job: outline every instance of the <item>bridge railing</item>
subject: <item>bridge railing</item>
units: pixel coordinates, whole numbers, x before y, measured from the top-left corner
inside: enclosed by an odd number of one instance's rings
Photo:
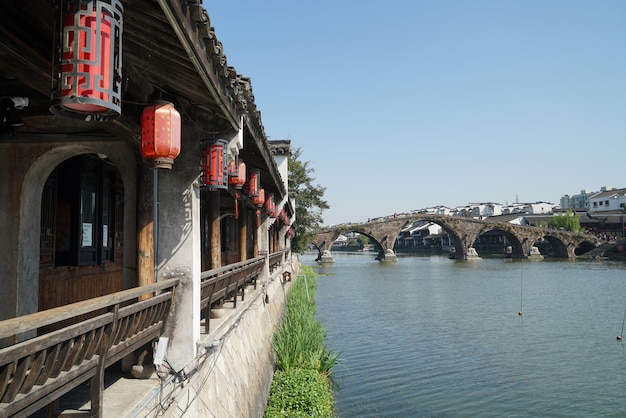
[[[68,321],[75,323],[42,334],[13,345],[0,349],[0,417],[27,416],[47,405],[87,380],[91,380],[91,416],[101,416],[104,382],[104,372],[107,367],[160,336],[171,307],[173,296],[179,280],[173,279],[146,286],[131,289],[92,299],[7,320],[0,321],[0,338],[18,338],[33,334],[41,327],[53,328]]]

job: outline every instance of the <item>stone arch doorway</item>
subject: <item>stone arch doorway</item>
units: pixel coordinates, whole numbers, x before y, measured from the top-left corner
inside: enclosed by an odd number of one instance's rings
[[[56,209],[57,202],[49,182],[54,173],[64,162],[81,155],[91,155],[91,158],[107,159],[121,186],[116,189],[117,197],[121,204],[116,207],[119,223],[112,227],[117,227],[118,231],[106,229],[111,233],[106,243],[102,237],[100,241],[105,251],[99,256],[109,259],[118,259],[121,265],[116,273],[118,277],[115,289],[128,288],[136,285],[136,276],[134,270],[136,265],[135,230],[135,206],[137,164],[132,150],[116,141],[117,147],[105,142],[101,143],[96,142],[87,144],[73,142],[50,149],[35,158],[24,175],[21,185],[19,208],[16,212],[16,218],[19,244],[16,245],[15,274],[7,296],[12,299],[11,315],[18,316],[57,306],[91,296],[86,292],[82,295],[76,294],[79,282],[66,282],[67,286],[47,286],[41,283],[42,279],[49,279],[65,271],[96,270],[98,274],[92,277],[92,287],[98,295],[107,293],[110,286],[104,286],[98,278],[103,274],[109,274],[113,264],[107,263],[95,263],[98,267],[85,267],[90,263],[56,263],[51,254],[56,251],[49,246],[56,244],[56,213],[49,212],[50,204]],[[74,291],[74,295],[69,297],[63,294]],[[128,236],[127,242],[122,241]]]
[[[122,179],[114,164],[104,155],[88,153],[73,156],[63,161],[52,170],[44,185],[41,202],[39,274],[39,310],[47,309],[101,296],[123,290],[124,208],[124,191]]]

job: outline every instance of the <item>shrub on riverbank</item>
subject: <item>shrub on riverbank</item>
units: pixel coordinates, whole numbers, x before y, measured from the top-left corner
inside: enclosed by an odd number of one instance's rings
[[[301,277],[295,281],[288,296],[285,314],[274,339],[274,349],[276,364],[276,370],[270,391],[265,417],[332,417],[333,402],[330,371],[337,361],[337,355],[328,350],[324,345],[326,330],[315,317],[316,306],[314,297],[317,283],[317,279],[311,267],[303,266],[302,270],[306,277]]]

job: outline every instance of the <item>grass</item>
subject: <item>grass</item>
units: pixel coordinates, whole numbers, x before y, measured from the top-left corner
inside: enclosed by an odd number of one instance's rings
[[[305,277],[299,277],[294,283],[287,298],[286,311],[274,339],[274,350],[276,365],[276,370],[270,391],[265,417],[333,417],[332,381],[331,370],[338,361],[338,355],[327,349],[324,345],[326,330],[315,317],[316,306],[314,297],[317,284],[317,277],[309,266],[302,266]]]

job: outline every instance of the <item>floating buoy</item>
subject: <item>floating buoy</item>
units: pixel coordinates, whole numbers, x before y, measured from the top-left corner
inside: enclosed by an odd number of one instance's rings
[[[622,341],[622,336],[624,333],[624,321],[626,321],[626,309],[624,309],[624,317],[622,319],[622,330],[621,334],[617,336],[617,341]]]

